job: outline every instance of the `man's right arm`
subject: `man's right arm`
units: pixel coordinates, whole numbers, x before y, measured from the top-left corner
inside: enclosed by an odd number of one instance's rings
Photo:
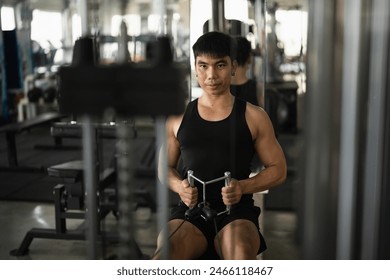
[[[180,146],[179,142],[176,137],[178,126],[180,122],[181,118],[177,117],[170,117],[167,121],[166,125],[167,141],[167,148],[168,162],[165,164],[168,164],[168,184],[170,189],[175,192],[179,194],[179,190],[182,179],[179,174],[176,168],[177,166],[180,155]]]
[[[182,178],[176,169],[180,155],[180,146],[179,142],[176,137],[178,128],[180,125],[182,117],[169,117],[166,124],[167,144],[167,152],[168,162],[162,162],[159,159],[159,178],[161,179],[160,168],[162,164],[168,164],[168,186],[173,192],[178,193],[183,202],[187,205],[191,207],[196,205],[197,199],[197,193],[196,188],[190,188],[187,180]],[[161,159],[161,156],[158,158]]]

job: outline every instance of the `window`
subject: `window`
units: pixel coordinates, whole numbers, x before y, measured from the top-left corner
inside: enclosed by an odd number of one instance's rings
[[[15,17],[14,10],[12,7],[8,7],[4,6],[5,7],[1,7],[1,26],[3,31],[7,31],[15,29]]]
[[[52,48],[61,48],[62,44],[62,17],[60,12],[53,12],[37,10],[33,10],[33,19],[31,23],[31,39],[37,41],[43,49]]]

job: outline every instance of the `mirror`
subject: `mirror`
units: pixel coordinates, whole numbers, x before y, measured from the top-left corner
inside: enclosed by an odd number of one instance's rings
[[[267,2],[266,17],[266,40],[267,47],[265,79],[266,79],[265,107],[270,116],[277,134],[284,133],[297,133],[300,127],[300,119],[298,119],[298,100],[305,94],[306,88],[305,62],[307,38],[307,12],[303,1],[296,1],[292,4],[285,4],[285,1],[271,0]]]
[[[263,105],[265,73],[264,68],[264,60],[262,56],[265,52],[265,0],[199,0],[195,1],[191,1],[190,16],[191,20],[190,25],[190,46],[192,46],[201,35],[207,31],[218,31],[225,32],[235,37],[241,36],[247,39],[250,45],[250,53],[251,59],[246,68],[246,77],[257,81],[257,87],[255,96],[259,104]],[[191,83],[192,89],[191,99],[199,97],[201,92],[196,80],[194,72],[194,57],[190,56],[191,61],[192,77]],[[242,8],[237,9],[238,6]]]

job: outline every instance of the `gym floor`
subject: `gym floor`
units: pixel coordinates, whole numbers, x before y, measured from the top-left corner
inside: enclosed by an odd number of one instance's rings
[[[0,234],[0,260],[7,260],[27,259],[38,260],[82,260],[87,258],[87,245],[86,241],[74,240],[34,239],[30,245],[28,254],[18,257],[10,255],[10,251],[19,247],[26,233],[32,228],[54,228],[54,210],[52,204],[47,204],[27,202],[17,202],[1,201],[0,208],[1,215],[0,220],[2,227]],[[267,241],[268,249],[260,256],[264,259],[275,260],[280,260],[299,259],[299,254],[295,240],[296,215],[292,211],[267,210],[263,211],[264,219],[264,235]],[[156,234],[156,216],[146,209],[141,209],[136,213],[135,232],[135,238],[142,252],[147,256],[151,256],[155,250]],[[105,225],[107,228],[115,226],[116,221],[114,216],[110,215],[106,217]],[[106,252],[102,253],[103,258],[112,258],[115,253],[107,245]],[[75,228],[81,223],[77,220],[71,220],[68,224],[69,229]]]
[[[0,198],[0,223],[1,227],[0,234],[0,260],[30,259],[37,260],[72,260],[87,259],[87,242],[80,240],[33,239],[28,254],[21,256],[12,256],[10,251],[18,248],[27,232],[33,228],[55,228],[54,205],[50,202],[16,200]],[[262,211],[263,234],[267,242],[268,248],[259,258],[273,260],[299,259],[299,247],[296,242],[297,216],[294,210],[294,190],[296,186],[296,180],[294,172],[290,172],[284,187],[280,186],[276,192],[271,191],[263,196],[265,204]],[[135,239],[143,254],[150,257],[155,251],[157,231],[156,214],[151,212],[149,208],[140,207],[135,214],[134,231]],[[299,140],[299,133],[295,134],[280,134],[279,140],[285,152],[290,171],[296,169],[296,162],[301,144]],[[21,175],[15,172],[10,175],[0,171],[1,188],[6,187],[12,179],[16,182]],[[104,220],[104,228],[108,231],[116,231],[117,223],[115,216],[110,213]],[[99,246],[101,258],[115,258],[116,248],[108,246]],[[5,164],[6,156],[4,141],[2,136],[0,143],[1,164]],[[67,229],[75,229],[83,222],[79,220],[67,220]],[[20,161],[29,162],[36,156],[19,153]],[[18,148],[22,149],[23,143],[27,136],[18,139]],[[52,151],[34,151],[41,156],[46,153],[56,153]],[[28,185],[33,185],[35,179],[31,179]],[[66,152],[69,157],[70,152]]]

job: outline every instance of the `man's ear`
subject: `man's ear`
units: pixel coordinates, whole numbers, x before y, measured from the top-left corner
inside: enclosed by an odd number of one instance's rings
[[[253,57],[251,54],[248,59],[248,62],[246,63],[251,64],[253,61]]]

